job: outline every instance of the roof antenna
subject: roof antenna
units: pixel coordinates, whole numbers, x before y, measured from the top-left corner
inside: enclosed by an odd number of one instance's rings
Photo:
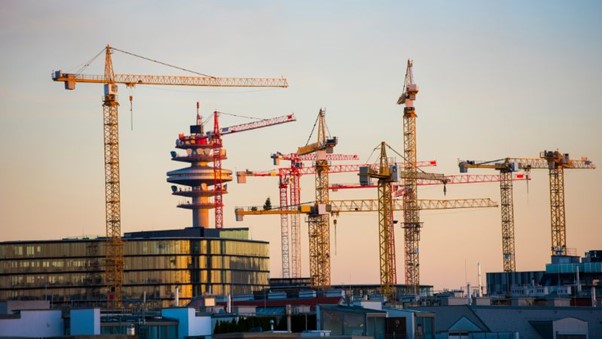
[[[200,105],[198,100],[196,103],[197,114],[196,117],[196,125],[198,126],[202,125],[202,120],[200,114]]]

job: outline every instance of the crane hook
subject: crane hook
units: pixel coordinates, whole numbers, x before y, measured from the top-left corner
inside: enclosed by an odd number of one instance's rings
[[[337,227],[337,222],[336,215],[334,219],[333,218],[334,234],[334,254],[337,255],[337,235],[336,231]]]
[[[130,105],[130,109],[131,125],[131,131],[133,131],[133,95],[131,95],[129,97]]]

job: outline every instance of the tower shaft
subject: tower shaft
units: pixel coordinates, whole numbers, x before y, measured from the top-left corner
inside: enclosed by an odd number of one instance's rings
[[[563,166],[555,166],[554,168],[550,168],[549,173],[550,194],[551,228],[552,255],[567,255],[566,242],[566,224],[565,211],[564,188],[564,170]]]
[[[111,306],[117,308],[121,307],[122,293],[123,267],[123,245],[121,237],[120,190],[119,155],[118,114],[118,105],[115,94],[107,93],[104,98],[103,107],[104,133],[105,188],[106,218],[106,268],[105,272],[109,298],[109,302]]]
[[[411,293],[417,294],[418,292],[420,278],[419,265],[419,256],[420,226],[419,210],[417,200],[417,172],[416,163],[417,159],[416,150],[416,114],[413,106],[404,107],[403,127],[404,139],[404,156],[405,160],[404,165],[405,176],[403,182],[405,193],[402,200],[404,212],[403,211],[404,220],[403,224],[404,232],[405,266],[405,282],[409,287]]]
[[[328,172],[329,165],[327,160],[320,159],[322,154],[325,158],[325,151],[318,151],[318,160],[316,160],[316,176],[315,201],[317,210],[309,216],[309,231],[310,241],[309,245],[310,259],[310,276],[312,280],[312,286],[319,288],[326,288],[330,286],[330,241],[329,214],[320,210],[328,205],[329,201],[329,191],[328,187],[329,183]]]
[[[282,277],[285,278],[290,278],[290,266],[289,243],[289,219],[287,214],[280,214],[281,228],[281,255]],[[288,208],[289,199],[288,198],[288,182],[287,184],[288,177],[281,177],[282,181],[279,186],[279,190],[280,206]]]
[[[516,270],[515,261],[514,223],[513,200],[513,192],[512,171],[502,170],[500,173],[500,188],[502,237],[503,263],[504,272],[513,272]]]
[[[290,215],[291,245],[292,254],[291,259],[292,277],[296,278],[301,277],[301,232],[300,215]],[[300,191],[300,176],[299,169],[295,168],[291,173],[289,185],[290,195],[290,206],[299,206],[301,202]]]
[[[394,291],[394,286],[397,282],[396,268],[394,228],[393,215],[393,191],[391,179],[391,173],[386,152],[386,145],[384,141],[381,144],[380,165],[378,175],[378,207],[379,229],[379,246],[380,268],[380,282],[383,295],[390,300],[395,300]]]

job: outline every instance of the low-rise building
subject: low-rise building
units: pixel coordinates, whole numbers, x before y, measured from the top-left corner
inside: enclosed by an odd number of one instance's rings
[[[269,242],[249,240],[247,228],[211,229],[196,228],[124,233],[124,254],[123,299],[125,306],[145,303],[151,307],[165,307],[173,305],[175,299],[179,299],[179,305],[185,305],[194,297],[209,293],[226,295],[251,293],[268,288],[269,268]],[[0,300],[46,300],[54,306],[85,307],[104,306],[108,298],[105,277],[105,240],[101,238],[78,238],[74,239],[0,242]]]
[[[416,307],[412,309],[433,313],[435,318],[435,328],[436,338],[522,338],[545,339],[580,338],[600,338],[602,334],[602,308],[578,307],[490,306],[480,306],[459,305],[451,306]]]

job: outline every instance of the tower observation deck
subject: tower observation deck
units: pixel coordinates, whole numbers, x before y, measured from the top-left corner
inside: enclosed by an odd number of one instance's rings
[[[209,220],[209,210],[216,207],[213,198],[217,193],[213,186],[217,183],[213,163],[215,159],[211,141],[204,132],[204,126],[201,117],[197,112],[196,124],[190,126],[190,135],[185,135],[181,133],[176,141],[176,148],[185,150],[187,155],[180,155],[175,151],[171,151],[172,161],[188,162],[190,166],[168,172],[167,182],[175,184],[171,186],[173,195],[187,197],[187,201],[179,203],[176,207],[192,210],[192,227],[210,227]],[[219,182],[223,183],[232,181],[232,170],[222,169]],[[220,160],[227,159],[226,150],[222,147],[219,151]],[[227,193],[227,185],[222,185],[221,194]]]

